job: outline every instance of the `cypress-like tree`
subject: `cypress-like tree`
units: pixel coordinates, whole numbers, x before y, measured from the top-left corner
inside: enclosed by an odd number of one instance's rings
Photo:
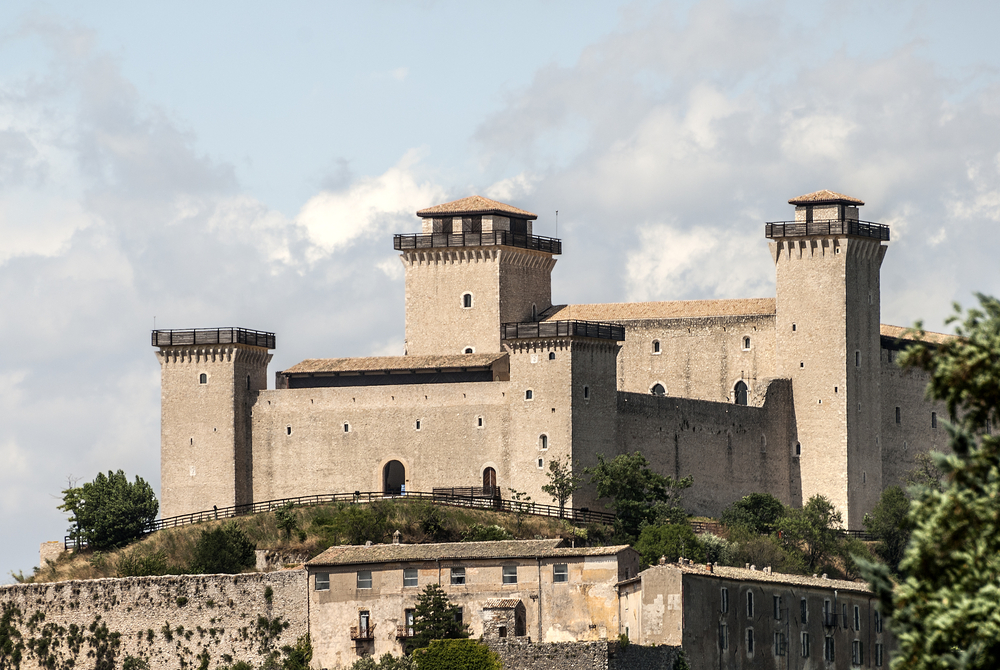
[[[434,640],[469,638],[468,627],[461,621],[459,608],[450,602],[439,584],[429,584],[419,596],[414,615],[414,634],[407,643],[408,651],[426,647]]]

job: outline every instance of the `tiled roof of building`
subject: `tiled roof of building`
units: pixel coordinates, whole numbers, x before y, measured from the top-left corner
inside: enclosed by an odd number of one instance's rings
[[[492,353],[488,354],[463,354],[432,356],[412,356],[312,359],[305,360],[283,371],[286,374],[327,372],[364,372],[445,369],[480,367],[488,367],[498,360],[509,355],[506,353]]]
[[[308,566],[343,565],[431,560],[503,559],[508,558],[613,555],[630,548],[626,545],[590,548],[560,547],[562,539],[521,540],[424,544],[380,544],[368,546],[352,545],[333,546],[308,562]]]
[[[517,607],[517,605],[521,603],[521,599],[511,598],[491,598],[483,602],[482,609],[513,609]]]
[[[456,216],[466,214],[497,214],[529,219],[537,219],[537,215],[510,205],[480,196],[476,195],[420,210],[416,214],[424,218],[442,215],[449,215]]]
[[[674,301],[655,302],[555,305],[544,313],[544,320],[580,320],[609,322],[655,319],[673,319],[724,316],[761,315],[775,315],[775,298],[754,298],[750,299]]]
[[[674,563],[666,566],[654,566],[649,569],[656,569],[666,567],[680,570],[686,573],[709,577],[720,578],[742,581],[782,584],[852,591],[864,593],[871,593],[871,588],[867,582],[859,581],[852,581],[770,572],[760,569],[753,570],[715,565],[710,573],[706,564],[678,564]]]
[[[807,194],[788,200],[789,204],[798,205],[803,205],[833,203],[837,203],[841,202],[858,205],[866,204],[860,199],[824,189],[811,193]]]
[[[915,332],[911,332],[907,335],[908,328],[884,324],[880,324],[880,334],[885,337],[914,341],[921,341],[936,344],[942,344],[956,338],[956,335],[931,332],[925,331],[921,337]]]

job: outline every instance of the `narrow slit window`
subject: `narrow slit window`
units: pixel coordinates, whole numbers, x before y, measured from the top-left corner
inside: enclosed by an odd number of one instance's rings
[[[721,588],[721,613],[728,613],[729,599],[728,588]]]
[[[895,406],[895,423],[897,424],[901,424],[901,408],[897,406],[896,408]]]
[[[752,591],[748,591],[747,594],[746,605],[747,617],[751,619],[754,615],[754,597]]]
[[[249,374],[246,379],[246,386],[247,390],[251,390],[251,378]]]
[[[937,428],[937,417],[936,412],[932,412],[931,415],[931,427],[933,428]]]
[[[751,347],[751,339],[748,335],[743,338],[743,349],[748,351]]]
[[[201,373],[199,377],[199,383],[202,384],[207,384],[207,374],[205,373]]]
[[[655,354],[659,354],[661,351],[660,344],[659,340],[653,340],[652,345],[652,353]]]
[[[416,420],[415,424],[415,428],[417,431],[421,430],[421,422],[420,420]]]
[[[752,628],[748,628],[746,632],[746,653],[748,656],[752,656],[754,652],[754,632]]]
[[[797,327],[795,323],[793,323],[792,326],[792,330],[794,333],[797,329]]]
[[[539,445],[540,449],[544,450],[548,449],[548,435],[542,434],[539,438]]]
[[[590,396],[590,393],[589,386],[584,386],[583,392],[583,396],[585,400],[589,400]]]
[[[801,443],[797,442],[795,446],[795,455],[800,457],[801,453]]]
[[[543,467],[544,463],[542,458],[538,458],[540,459],[537,459],[537,465],[538,469],[543,469]]]
[[[484,420],[482,416],[478,416],[480,417],[477,417],[477,427],[482,428],[484,424]]]
[[[473,307],[473,298],[471,293],[465,293],[462,297],[462,306],[467,309]]]
[[[345,433],[349,433],[350,431],[350,425],[349,423],[345,423],[344,422],[343,427]]]
[[[855,363],[856,367],[860,367],[860,351],[856,351],[855,354]]]
[[[289,424],[289,426],[286,426],[286,435],[289,435],[289,437],[292,433],[292,428]]]
[[[525,400],[532,400],[533,398],[533,390],[529,389],[525,391]]]

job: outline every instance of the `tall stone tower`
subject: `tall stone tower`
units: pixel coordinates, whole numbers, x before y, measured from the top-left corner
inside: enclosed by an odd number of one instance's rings
[[[481,196],[473,196],[419,211],[417,215],[423,219],[422,233],[413,235],[396,235],[394,241],[406,270],[406,352],[411,355],[431,355],[500,352],[500,324],[534,321],[540,313],[551,306],[551,272],[555,264],[554,255],[561,253],[561,241],[532,235],[532,222],[537,215]]]
[[[253,503],[251,410],[259,392],[267,388],[267,368],[275,342],[274,334],[238,328],[217,329],[157,330],[152,332],[152,343],[161,366],[161,512],[163,518],[204,510],[213,504],[220,508]]]
[[[776,269],[776,359],[778,376],[791,379],[798,441],[790,447],[800,466],[803,504],[815,494],[823,494],[838,507],[848,528],[861,528],[863,515],[875,506],[881,492],[880,415],[880,269],[889,236],[888,226],[859,221],[858,210],[862,200],[825,190],[788,200],[795,208],[795,221],[766,223],[766,234]]]

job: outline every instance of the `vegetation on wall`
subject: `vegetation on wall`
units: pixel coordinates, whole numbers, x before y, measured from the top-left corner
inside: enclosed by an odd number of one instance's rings
[[[155,520],[159,507],[151,486],[137,475],[131,484],[122,470],[115,472],[99,473],[93,482],[88,482],[78,487],[71,487],[63,491],[63,504],[58,508],[70,513],[71,526],[68,532],[74,537],[87,543],[92,549],[103,550],[121,547],[142,536],[146,527]]]

